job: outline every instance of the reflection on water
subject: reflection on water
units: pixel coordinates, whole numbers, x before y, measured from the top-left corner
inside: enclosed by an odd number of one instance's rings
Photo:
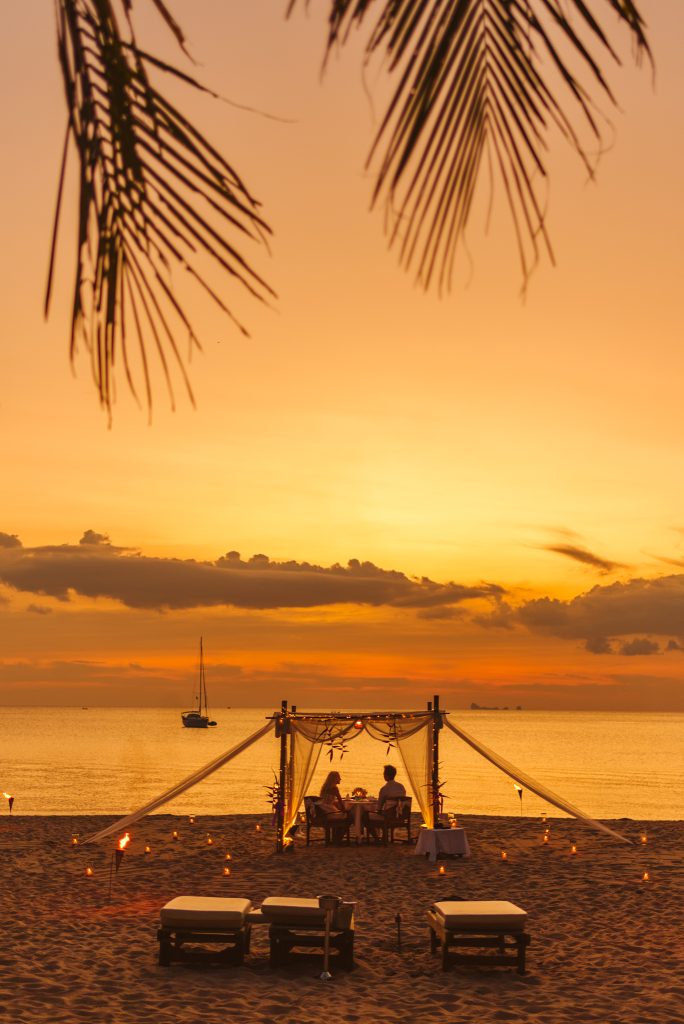
[[[220,725],[210,730],[183,729],[179,710],[159,709],[4,708],[0,717],[0,789],[15,794],[15,814],[123,814],[151,799],[258,729],[271,709],[214,709]],[[681,819],[684,805],[682,762],[684,715],[670,713],[480,712],[453,712],[452,719],[483,743],[586,812],[600,818]],[[267,788],[272,784],[278,760],[278,743],[269,735],[198,786],[164,808],[164,812],[211,814],[268,812]],[[444,810],[495,815],[519,814],[519,800],[510,780],[449,732],[441,732],[441,776],[447,798]],[[352,742],[343,758],[322,756],[311,789],[316,792],[330,767],[341,772],[343,793],[359,784],[375,794],[381,784],[382,766],[388,759],[398,763],[398,753],[363,734]],[[545,804],[527,791],[523,796],[523,814],[538,815]]]

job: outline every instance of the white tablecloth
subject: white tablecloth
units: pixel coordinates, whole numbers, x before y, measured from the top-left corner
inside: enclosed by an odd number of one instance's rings
[[[464,828],[434,829],[421,828],[415,850],[415,854],[428,856],[430,860],[434,862],[439,854],[443,854],[455,856],[470,856],[470,850],[465,830]]]
[[[361,838],[362,832],[362,815],[363,811],[375,811],[377,807],[377,799],[367,799],[359,800],[345,799],[343,802],[346,810],[352,812],[352,822],[357,840]]]

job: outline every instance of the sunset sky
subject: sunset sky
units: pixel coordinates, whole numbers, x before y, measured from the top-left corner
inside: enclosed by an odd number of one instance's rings
[[[28,0],[3,10],[0,81],[4,102],[0,154],[2,349],[0,386],[0,704],[186,705],[203,634],[213,705],[265,705],[285,697],[301,706],[418,707],[435,692],[454,711],[473,702],[553,709],[684,710],[684,503],[682,390],[684,378],[684,136],[681,125],[684,6],[680,0],[641,0],[656,66],[635,67],[627,37],[616,34],[624,66],[606,64],[620,109],[603,107],[611,122],[594,182],[562,139],[550,136],[548,222],[557,265],[541,260],[523,297],[514,241],[499,188],[488,233],[481,201],[448,296],[421,292],[387,249],[381,211],[368,212],[373,176],[363,168],[388,89],[379,63],[361,74],[363,32],[331,59],[322,78],[326,4],[300,5],[288,22],[274,0],[196,0],[169,4],[186,31],[193,68],[148,3],[137,0],[140,40],[220,94],[267,117],[170,85],[168,90],[240,171],[274,231],[270,255],[256,247],[244,251],[279,296],[268,308],[228,285],[225,296],[251,333],[247,340],[204,299],[193,309],[204,346],[189,367],[196,408],[176,377],[174,412],[158,372],[152,414],[136,406],[120,373],[112,421],[100,410],[85,351],[70,366],[68,348],[75,228],[75,180],[70,181],[53,309],[46,324],[42,309],[65,115],[51,4]]]

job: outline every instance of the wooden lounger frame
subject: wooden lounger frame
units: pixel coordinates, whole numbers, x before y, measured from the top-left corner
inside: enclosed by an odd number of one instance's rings
[[[195,929],[185,926],[161,926],[156,934],[159,941],[159,966],[168,966],[174,962],[193,962],[200,961],[227,964],[241,964],[250,947],[250,925],[248,922],[235,929],[211,929],[204,927]],[[221,945],[221,949],[198,950],[184,948],[186,944]]]
[[[463,926],[451,927],[446,926],[443,916],[431,910],[427,914],[430,931],[430,947],[433,954],[441,947],[442,967],[445,971],[450,966],[457,963],[487,965],[516,966],[518,974],[525,974],[526,949],[530,942],[530,936],[527,932],[511,931],[495,926],[488,928],[482,925],[468,929]],[[495,949],[497,953],[475,953],[459,952],[458,947],[482,949]]]

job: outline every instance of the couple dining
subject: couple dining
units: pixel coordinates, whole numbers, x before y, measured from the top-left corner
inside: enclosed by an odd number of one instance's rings
[[[373,838],[377,838],[377,827],[382,828],[393,820],[397,820],[400,799],[406,796],[406,790],[402,783],[396,781],[397,769],[392,765],[386,765],[383,771],[384,783],[378,797],[376,809],[364,811],[363,823]],[[347,809],[339,789],[341,777],[339,772],[331,771],[322,786],[317,804],[319,811],[325,814],[327,823],[333,828],[333,841],[340,843],[352,820],[352,812]]]

